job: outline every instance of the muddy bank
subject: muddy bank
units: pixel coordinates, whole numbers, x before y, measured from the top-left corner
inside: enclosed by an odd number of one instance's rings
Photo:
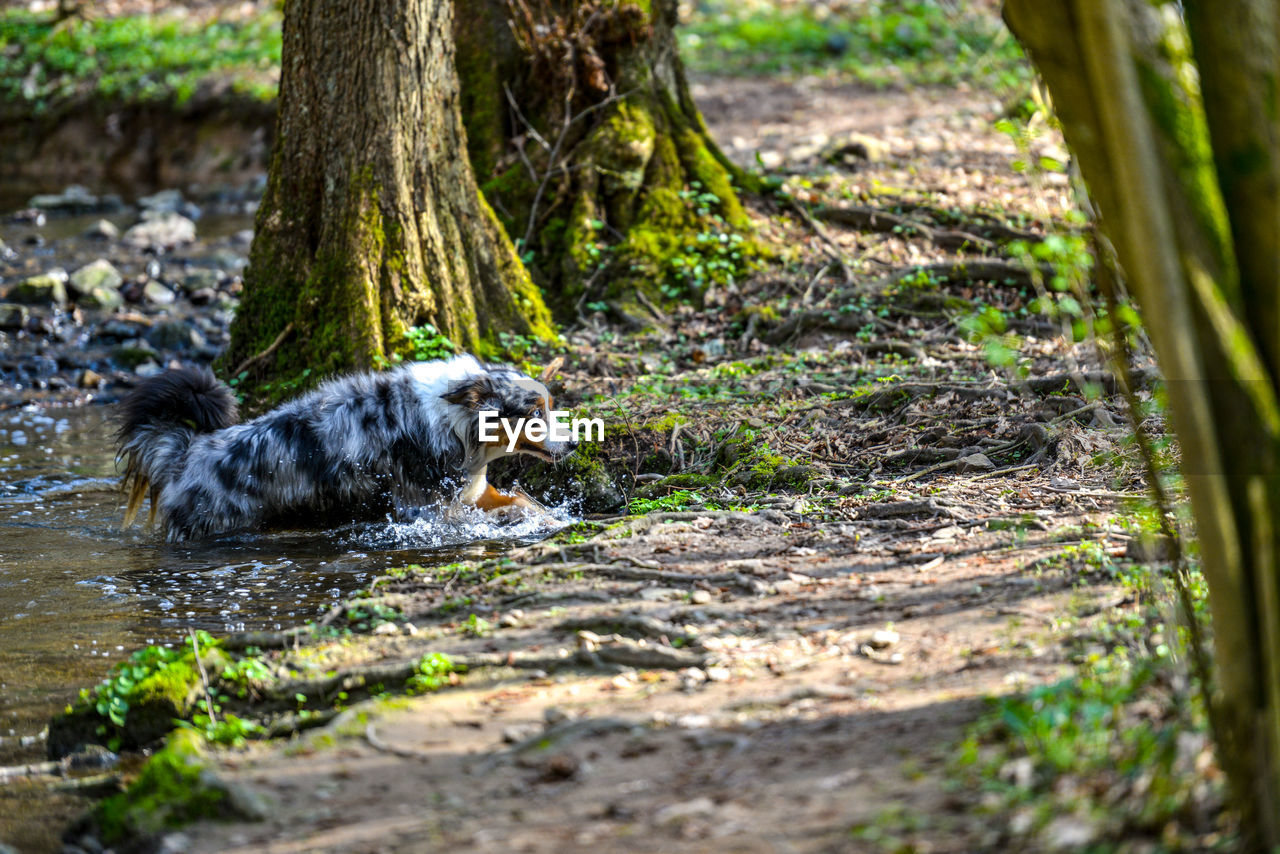
[[[179,107],[167,104],[112,104],[93,99],[58,106],[55,112],[43,114],[12,107],[0,112],[0,209],[19,207],[31,194],[57,191],[71,183],[132,196],[174,187],[201,187],[210,195],[238,193],[257,182],[266,171],[275,124],[275,104],[229,93],[202,95]]]

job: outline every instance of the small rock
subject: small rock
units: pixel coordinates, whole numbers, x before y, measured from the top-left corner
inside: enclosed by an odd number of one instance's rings
[[[887,648],[898,643],[900,639],[899,635],[896,631],[888,630],[878,630],[873,632],[867,644],[874,649],[879,650]]]
[[[509,628],[518,626],[520,621],[519,618],[509,613],[505,614],[499,619],[498,624],[501,627]]]
[[[18,283],[8,292],[8,299],[14,302],[29,304],[65,306],[67,302],[66,277],[65,270],[52,270],[47,273],[30,277]]]
[[[154,305],[163,306],[172,305],[175,301],[175,294],[159,282],[154,280],[150,280],[143,286],[142,297],[145,301]]]
[[[189,299],[192,304],[196,306],[203,306],[211,304],[217,297],[217,292],[210,288],[202,288],[189,293]]]
[[[160,321],[153,326],[146,336],[148,343],[161,350],[179,350],[198,349],[207,343],[203,335],[183,321],[175,320]]]
[[[86,239],[99,240],[114,240],[118,238],[120,233],[118,227],[108,220],[100,219],[91,225],[82,233],[82,237]]]
[[[96,288],[102,287],[112,290],[118,290],[124,281],[123,277],[113,264],[104,259],[99,259],[77,270],[69,277],[68,288],[73,297],[78,297],[88,295]]]
[[[176,189],[166,189],[137,199],[138,206],[144,210],[160,213],[177,213],[185,202],[182,192]]]
[[[984,454],[980,453],[975,453],[960,458],[957,462],[956,469],[957,473],[977,473],[994,471],[996,468],[995,464]]]
[[[15,330],[23,328],[29,317],[29,312],[26,306],[10,303],[0,303],[0,329]]]
[[[731,677],[731,672],[729,668],[721,666],[707,667],[705,672],[707,680],[713,682],[721,682],[728,681]]]
[[[373,630],[373,634],[381,636],[391,635],[395,635],[399,634],[399,628],[394,622],[384,622],[377,625]]]
[[[220,275],[216,270],[199,269],[186,274],[176,282],[178,289],[184,293],[190,294],[203,289],[216,289],[220,280]]]
[[[136,367],[134,372],[138,376],[144,378],[151,377],[163,372],[163,368],[153,361],[147,360]]]
[[[692,592],[690,599],[691,603],[696,604],[707,604],[711,602],[713,597],[709,591],[699,589]]]
[[[30,207],[58,214],[77,214],[110,212],[122,209],[124,204],[118,195],[107,194],[100,197],[92,195],[84,186],[70,185],[60,194],[36,195],[28,203]]]
[[[568,714],[558,707],[552,706],[545,708],[543,715],[545,723],[549,726],[554,725],[562,722],[568,719]]]
[[[104,383],[104,377],[91,369],[85,369],[80,375],[77,380],[77,385],[83,389],[97,389]]]
[[[156,215],[146,212],[144,216],[144,221],[133,226],[124,233],[123,241],[128,245],[141,249],[167,249],[194,241],[196,233],[195,223],[186,217],[176,213],[168,213]]]
[[[103,286],[95,286],[89,293],[77,299],[77,304],[86,307],[110,311],[122,306],[124,301],[120,291]]]
[[[524,741],[537,735],[543,730],[535,724],[514,724],[503,729],[502,736],[503,742],[509,744],[516,744]]]
[[[59,367],[55,359],[45,356],[34,356],[21,366],[21,370],[28,376],[34,378],[46,378],[55,375]]]

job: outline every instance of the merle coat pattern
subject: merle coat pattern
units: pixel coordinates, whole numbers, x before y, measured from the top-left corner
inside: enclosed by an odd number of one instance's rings
[[[120,454],[126,463],[125,482],[131,493],[125,524],[130,523],[149,493],[152,518],[159,516],[169,540],[187,540],[254,528],[277,518],[331,516],[336,511],[362,517],[392,511],[404,514],[434,501],[458,496],[485,509],[532,502],[524,496],[506,496],[487,485],[486,468],[504,449],[478,441],[478,409],[497,409],[503,417],[521,417],[550,409],[550,398],[542,384],[508,367],[483,365],[469,356],[337,379],[248,423],[236,424],[235,397],[205,368],[172,370],[143,381],[120,405]],[[523,443],[520,450],[549,460],[561,457],[569,447]]]

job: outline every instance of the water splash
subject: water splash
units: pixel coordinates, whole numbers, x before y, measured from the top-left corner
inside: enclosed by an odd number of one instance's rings
[[[408,521],[393,521],[365,526],[350,535],[346,544],[378,550],[433,549],[454,547],[473,543],[501,541],[534,542],[581,520],[576,509],[567,502],[544,511],[527,508],[513,508],[505,515],[488,513],[473,507],[457,506],[419,508],[414,519]]]

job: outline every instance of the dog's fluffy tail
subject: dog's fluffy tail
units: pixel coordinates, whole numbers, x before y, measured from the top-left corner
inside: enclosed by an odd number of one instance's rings
[[[194,435],[219,430],[237,423],[237,402],[230,388],[216,378],[208,368],[199,367],[170,370],[144,380],[119,403],[117,412],[119,456],[126,463],[122,484],[129,496],[124,522],[126,527],[133,523],[144,500],[149,494],[151,499],[150,521],[155,519],[157,494],[168,480]]]

